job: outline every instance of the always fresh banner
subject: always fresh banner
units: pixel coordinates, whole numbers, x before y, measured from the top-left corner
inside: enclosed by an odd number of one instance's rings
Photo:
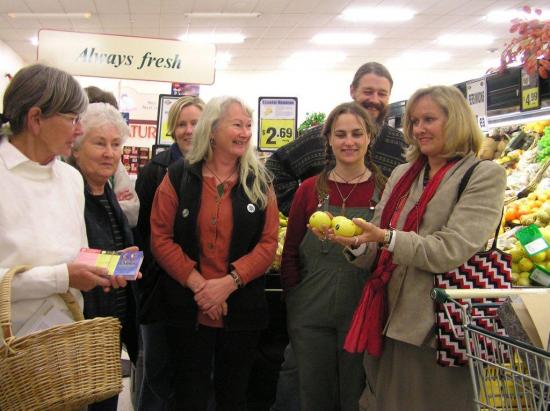
[[[100,34],[81,33],[50,30],[39,30],[38,61],[52,65],[75,75],[126,79],[192,83],[197,84],[214,84],[216,47],[211,44],[194,44],[173,40],[147,38]]]

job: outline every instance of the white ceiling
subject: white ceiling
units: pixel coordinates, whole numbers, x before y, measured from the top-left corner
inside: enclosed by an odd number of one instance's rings
[[[334,68],[342,70],[354,70],[364,62],[374,60],[384,63],[406,51],[446,51],[452,54],[452,60],[435,65],[432,69],[479,69],[485,60],[498,58],[498,52],[491,53],[488,49],[500,49],[508,38],[509,23],[500,24],[488,23],[482,18],[490,11],[522,7],[526,1],[468,0],[389,0],[367,1],[339,0],[0,0],[0,39],[15,51],[25,62],[34,62],[37,49],[28,42],[43,28],[95,33],[104,33],[173,39],[187,32],[224,31],[240,32],[247,37],[243,44],[217,46],[218,52],[228,52],[233,56],[227,70],[279,70],[284,59],[296,51],[312,50],[343,51],[348,57]],[[417,12],[413,20],[399,23],[349,23],[337,17],[347,6],[404,6]],[[377,37],[369,46],[318,46],[310,42],[310,38],[318,32],[370,32]],[[493,35],[496,39],[491,46],[450,49],[438,46],[433,41],[441,35],[454,33],[477,33]],[[11,19],[7,12],[92,12],[91,19]],[[260,12],[261,17],[234,19],[188,18],[183,15],[190,12]],[[550,1],[532,1],[529,5],[550,9]]]

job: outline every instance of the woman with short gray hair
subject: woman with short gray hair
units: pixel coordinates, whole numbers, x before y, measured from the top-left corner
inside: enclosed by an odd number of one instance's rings
[[[48,326],[73,321],[64,302],[58,294],[70,292],[81,307],[83,302],[80,290],[89,290],[97,286],[107,289],[126,285],[125,279],[105,278],[105,269],[74,262],[81,248],[87,246],[84,218],[84,203],[82,178],[73,168],[58,160],[58,156],[69,154],[75,139],[83,133],[79,115],[86,109],[88,101],[80,86],[71,75],[58,69],[35,63],[20,70],[13,78],[5,91],[3,103],[4,112],[1,116],[1,124],[9,123],[8,127],[3,128],[0,137],[0,180],[2,184],[2,195],[0,205],[0,279],[13,266],[25,264],[34,267],[15,277],[12,286],[12,312],[13,330],[16,335],[23,335],[36,330],[30,320],[40,311],[45,313],[39,322]]]
[[[127,220],[109,183],[118,166],[122,152],[122,146],[129,134],[129,129],[121,115],[112,105],[104,103],[92,103],[82,116],[83,133],[76,139],[70,161],[80,172],[84,179],[85,208],[84,212],[88,242],[91,248],[113,251],[131,248],[134,243],[132,233]],[[122,325],[121,340],[125,345],[131,360],[135,363],[137,358],[137,329],[135,319],[135,305],[132,287],[116,289],[106,293],[97,287],[84,293],[84,315],[87,319],[110,316],[118,318]],[[118,395],[87,407],[89,411],[116,411]]]

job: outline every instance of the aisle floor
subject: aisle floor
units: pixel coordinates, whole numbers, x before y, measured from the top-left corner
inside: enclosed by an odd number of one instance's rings
[[[117,411],[134,411],[131,400],[130,385],[130,379],[131,378],[127,377],[123,379],[123,390],[119,396]]]

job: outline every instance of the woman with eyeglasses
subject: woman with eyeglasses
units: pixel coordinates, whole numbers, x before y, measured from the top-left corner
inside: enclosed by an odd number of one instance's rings
[[[86,291],[98,286],[106,290],[126,285],[126,280],[106,277],[106,270],[74,262],[81,247],[88,246],[84,217],[84,190],[82,178],[75,169],[59,160],[57,156],[68,156],[75,140],[82,132],[79,115],[87,108],[88,100],[77,81],[66,72],[40,64],[36,64],[21,69],[10,82],[4,94],[2,124],[9,123],[8,127],[3,127],[0,136],[0,180],[3,186],[0,201],[0,279],[12,267],[18,265],[31,265],[31,269],[17,275],[12,283],[12,329],[17,336],[37,330],[30,319],[37,312],[45,312],[40,322],[49,326],[74,321],[59,293],[71,292],[79,305],[83,305],[82,295],[78,290]]]

